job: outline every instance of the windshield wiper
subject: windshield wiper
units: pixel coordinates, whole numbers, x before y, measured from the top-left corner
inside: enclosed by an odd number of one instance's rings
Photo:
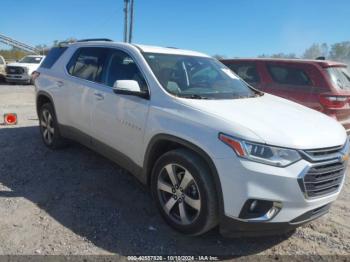
[[[193,99],[208,99],[210,98],[206,97],[196,94],[192,94],[188,95],[181,95],[178,97]]]

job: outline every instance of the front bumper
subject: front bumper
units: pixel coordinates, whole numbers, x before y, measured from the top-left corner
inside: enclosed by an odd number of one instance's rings
[[[235,219],[225,216],[221,219],[220,229],[220,233],[224,236],[229,237],[254,236],[254,237],[258,236],[279,235],[286,234],[291,231],[300,226],[328,213],[331,204],[327,204],[319,208],[314,209],[307,212],[289,222],[249,222]]]
[[[31,78],[29,75],[25,74],[7,74],[5,77],[6,81],[9,82],[30,82]]]
[[[234,159],[216,159],[215,162],[220,179],[223,195],[223,201],[224,213],[221,220],[221,230],[224,235],[230,234],[234,232],[243,232],[255,234],[268,234],[283,233],[289,231],[326,213],[321,211],[317,216],[313,215],[307,216],[308,212],[312,212],[327,206],[336,199],[344,183],[344,178],[336,191],[326,195],[315,198],[307,198],[302,190],[298,180],[310,166],[310,162],[303,159],[289,166],[282,168],[262,164],[239,158],[233,156]],[[240,215],[244,205],[248,199],[264,200],[281,203],[281,209],[273,218],[266,220],[254,221],[242,219]],[[297,219],[304,216],[304,219]]]

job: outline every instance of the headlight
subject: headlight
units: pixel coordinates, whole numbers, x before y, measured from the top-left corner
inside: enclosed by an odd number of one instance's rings
[[[260,144],[242,140],[220,133],[219,135],[219,139],[226,144],[232,148],[239,157],[245,158],[253,161],[275,166],[280,167],[284,167],[296,162],[301,159],[299,153],[295,150],[277,147]]]

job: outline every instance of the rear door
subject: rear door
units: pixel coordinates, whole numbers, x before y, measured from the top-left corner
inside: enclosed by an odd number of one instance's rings
[[[91,118],[91,112],[94,100],[92,95],[96,89],[101,88],[102,84],[102,79],[108,53],[108,49],[100,47],[80,47],[75,53],[67,66],[67,71],[70,76],[61,84],[65,86],[69,89],[66,99],[67,101],[66,105],[69,107],[68,123],[67,124],[85,134],[91,135],[91,128],[90,124]]]
[[[278,62],[265,62],[268,79],[264,85],[263,90],[268,93],[285,98],[298,103],[317,110],[320,110],[319,96],[320,88],[315,85],[315,81],[313,79],[315,73],[312,69],[312,65],[293,64],[293,63],[290,64]]]

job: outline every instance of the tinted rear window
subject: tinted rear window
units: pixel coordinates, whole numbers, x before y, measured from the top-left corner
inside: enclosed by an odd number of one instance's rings
[[[311,82],[306,72],[302,69],[277,65],[268,65],[268,70],[271,76],[274,81],[280,84],[295,85],[300,85],[302,86],[307,85],[311,85]]]
[[[43,68],[47,68],[47,69],[51,68],[54,64],[65,51],[68,48],[66,47],[56,47],[52,48],[44,60],[41,66]]]
[[[91,81],[97,82],[101,82],[102,74],[102,69],[104,68],[108,52],[108,49],[91,47],[84,48],[80,48],[73,57],[69,63],[67,67],[68,73],[76,77]]]
[[[257,68],[255,64],[229,64],[228,67],[232,70],[245,81],[250,84],[255,84],[260,82],[260,78],[258,72],[257,73]]]
[[[345,89],[350,90],[350,74],[346,67],[332,67],[327,69],[328,72],[332,81],[335,86],[341,89]]]

